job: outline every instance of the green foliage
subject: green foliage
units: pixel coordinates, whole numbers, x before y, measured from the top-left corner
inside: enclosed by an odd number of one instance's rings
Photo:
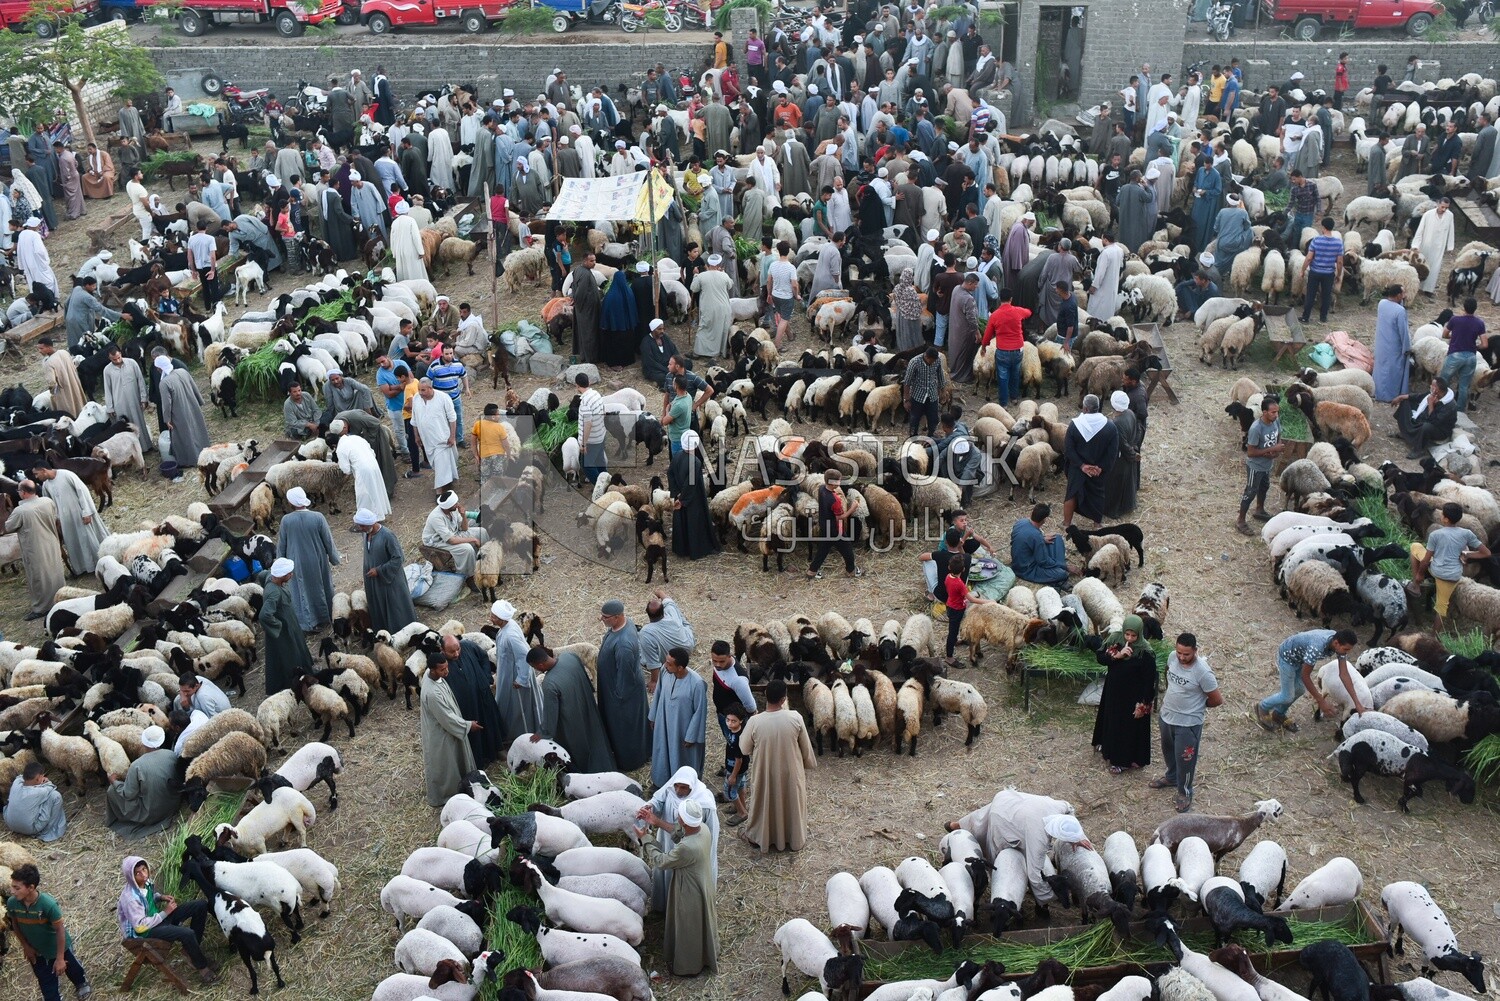
[[[284,356],[269,344],[239,361],[234,376],[238,393],[248,400],[275,401],[281,396],[277,378],[278,368]]]
[[[1082,646],[1062,645],[1028,644],[1019,651],[1018,657],[1026,668],[1043,672],[1054,677],[1087,682],[1103,675],[1106,669],[1098,663],[1094,651]],[[1165,670],[1170,648],[1166,643],[1157,642],[1153,646],[1159,672]]]
[[[556,12],[544,6],[539,6],[534,8],[511,8],[499,23],[496,29],[499,33],[513,35],[523,35],[552,30],[552,23]]]
[[[1418,540],[1393,514],[1387,505],[1383,496],[1367,494],[1356,501],[1355,508],[1360,516],[1368,518],[1386,534],[1383,538],[1367,540],[1371,544],[1387,544],[1398,543],[1406,547]],[[1380,571],[1397,580],[1406,581],[1411,578],[1409,561],[1402,559],[1389,559],[1376,564]],[[1283,419],[1288,408],[1282,408]]]
[[[1282,211],[1288,208],[1290,201],[1290,190],[1284,190],[1275,192],[1266,192],[1264,196],[1267,213]]]
[[[1466,753],[1464,760],[1465,764],[1473,773],[1477,782],[1490,782],[1500,774],[1500,735],[1491,735],[1484,738]]]
[[[1439,638],[1449,653],[1471,659],[1490,649],[1490,644],[1485,633],[1477,627],[1465,632],[1446,632]]]
[[[960,17],[967,16],[971,13],[968,7],[957,5],[939,7],[936,11],[929,11],[929,24],[941,22],[954,22]]]
[[[196,835],[208,841],[212,839],[214,828],[221,823],[232,823],[238,816],[246,797],[246,792],[216,794],[209,798],[200,809],[186,820],[179,823],[163,846],[161,862],[154,870],[154,882],[158,893],[182,898],[184,889],[191,891],[195,888],[190,881],[184,886],[181,870],[181,859],[189,836]]]
[[[727,32],[730,28],[730,12],[735,9],[746,8],[755,8],[758,13],[758,23],[763,26],[769,24],[772,18],[772,7],[769,0],[728,0],[714,15],[714,25],[716,29]]]
[[[578,422],[568,420],[568,407],[560,407],[551,413],[549,422],[544,426],[539,427],[523,446],[528,449],[535,448],[551,453],[560,449],[563,441],[578,434]]]
[[[538,906],[537,897],[506,882],[505,888],[493,901],[488,924],[487,947],[492,950],[503,950],[506,970],[523,967],[534,969],[541,967],[542,960],[536,939],[504,916],[515,906]],[[493,779],[502,801],[493,811],[498,817],[522,813],[533,803],[556,805],[561,801],[554,771],[538,768],[519,776],[503,771]],[[505,871],[514,860],[515,853],[509,842],[505,842],[504,854],[500,862]],[[486,1000],[494,996],[487,985]]]
[[[7,68],[0,80],[0,108],[16,119],[34,120],[49,119],[67,102],[72,102],[86,139],[94,139],[92,122],[82,101],[83,87],[95,81],[111,81],[118,96],[158,90],[164,82],[146,50],[131,43],[123,29],[84,30],[82,16],[72,13],[71,5],[60,0],[41,0],[33,6],[29,24],[47,21],[57,28],[56,38],[42,43],[32,36],[11,31],[0,32],[0,66]]]

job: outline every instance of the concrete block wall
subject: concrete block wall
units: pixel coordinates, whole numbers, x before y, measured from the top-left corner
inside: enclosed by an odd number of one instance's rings
[[[489,101],[507,86],[523,96],[540,93],[549,72],[560,66],[579,85],[606,80],[612,92],[620,82],[633,84],[643,79],[647,68],[662,62],[671,73],[700,66],[709,49],[700,38],[691,43],[668,41],[666,32],[653,32],[647,37],[614,44],[517,44],[493,45],[428,43],[414,35],[399,42],[332,46],[270,45],[264,47],[188,46],[150,49],[153,58],[164,77],[199,67],[246,88],[270,87],[279,95],[290,91],[303,79],[321,87],[331,73],[347,79],[350,70],[360,68],[368,81],[378,66],[384,66],[399,100],[409,100],[417,91],[457,81],[477,84],[482,99]]]
[[[1190,0],[1110,0],[1087,4],[1085,45],[1082,58],[1079,105],[1085,108],[1107,98],[1118,104],[1117,93],[1144,62],[1152,65],[1154,75],[1166,70],[1175,74],[1182,65],[1184,26]],[[1041,5],[1026,2],[1022,6],[1016,49],[1021,82],[1016,91],[1012,121],[1019,123],[1033,122],[1038,101],[1034,90],[1038,76],[1037,55]],[[1060,5],[1065,11],[1079,5]]]
[[[1259,91],[1270,83],[1281,84],[1294,72],[1303,72],[1308,90],[1320,88],[1332,92],[1335,66],[1340,52],[1348,51],[1351,92],[1355,93],[1372,84],[1379,64],[1385,63],[1394,80],[1400,81],[1409,55],[1416,54],[1424,61],[1416,79],[1427,82],[1475,71],[1486,77],[1500,76],[1500,45],[1457,42],[1427,44],[1407,39],[1391,39],[1378,41],[1328,40],[1311,42],[1279,41],[1244,44],[1234,41],[1219,43],[1190,37],[1182,52],[1183,67],[1202,60],[1207,68],[1216,63],[1223,65],[1236,55],[1246,69],[1246,87]],[[1264,60],[1264,66],[1249,60]]]

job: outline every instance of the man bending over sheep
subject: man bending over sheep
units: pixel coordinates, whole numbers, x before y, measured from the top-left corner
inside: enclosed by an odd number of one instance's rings
[[[1043,864],[1055,838],[1075,844],[1087,849],[1093,848],[1074,815],[1074,807],[1068,802],[1008,788],[998,793],[990,803],[945,826],[948,831],[964,830],[974,835],[984,849],[987,858],[996,858],[1005,848],[1016,848],[1024,853],[1028,883],[1039,908],[1046,908],[1055,898],[1055,893],[1043,875]]]
[[[1320,660],[1330,655],[1337,657],[1339,679],[1356,714],[1365,712],[1369,708],[1360,703],[1350,677],[1351,668],[1346,658],[1358,641],[1353,629],[1332,630],[1316,629],[1296,634],[1283,641],[1278,651],[1278,671],[1281,683],[1280,690],[1260,702],[1256,709],[1257,722],[1268,731],[1280,729],[1295,733],[1299,727],[1286,716],[1291,706],[1302,694],[1297,681],[1314,700],[1325,717],[1337,718],[1338,710],[1325,694],[1319,691],[1313,679],[1313,672]]]

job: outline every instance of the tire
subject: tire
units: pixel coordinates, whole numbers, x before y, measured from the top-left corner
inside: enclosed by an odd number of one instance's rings
[[[1211,33],[1213,38],[1219,42],[1225,42],[1229,40],[1230,32],[1229,28],[1216,28]]]
[[[1294,24],[1292,30],[1292,38],[1301,41],[1316,41],[1321,31],[1322,25],[1317,17],[1304,17],[1298,19]]]
[[[622,30],[628,33],[635,33],[641,22],[631,14],[623,13],[620,20],[620,26]]]
[[[461,22],[461,29],[464,33],[473,34],[482,34],[489,28],[489,22],[481,11],[475,10],[464,13]]]
[[[1481,8],[1477,13],[1477,17],[1482,25],[1487,25],[1494,19],[1494,14],[1492,10],[1487,8]]]
[[[297,37],[305,33],[305,25],[301,22],[289,11],[283,10],[277,14],[274,20],[275,31],[282,37],[287,38]]]
[[[336,24],[342,26],[350,26],[359,24],[359,13],[358,9],[353,9],[349,6],[345,5],[335,19]]]
[[[386,15],[382,13],[376,13],[369,16],[367,23],[368,30],[373,34],[378,35],[384,35],[390,33],[392,29],[392,24],[390,18]]]
[[[115,22],[126,23],[129,21],[129,12],[123,8],[114,8],[111,12],[108,19]]]
[[[200,86],[206,95],[211,97],[215,97],[221,94],[224,86],[223,81],[217,74],[209,73],[204,75],[200,82]]]
[[[185,9],[180,14],[178,19],[179,27],[183,34],[193,37],[198,37],[206,34],[208,27],[206,20],[200,14],[190,9]]]
[[[1406,31],[1410,37],[1423,37],[1432,26],[1434,22],[1433,15],[1426,13],[1419,13],[1412,16],[1406,24]]]
[[[671,11],[667,11],[664,15],[664,23],[665,29],[669,32],[677,32],[681,30],[683,26],[683,18],[675,12]]]
[[[556,14],[552,20],[552,27],[555,33],[562,33],[568,30],[570,22],[569,18],[563,14]]]
[[[58,33],[58,26],[55,22],[48,20],[38,20],[35,25],[34,32],[37,37],[41,39],[53,39]]]

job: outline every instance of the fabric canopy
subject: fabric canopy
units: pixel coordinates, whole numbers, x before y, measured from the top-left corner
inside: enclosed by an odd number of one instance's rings
[[[646,186],[648,172],[640,171],[627,175],[590,178],[567,178],[547,215],[548,220],[572,222],[599,220],[653,223],[665,214],[676,192],[659,174],[651,174],[652,186]]]

